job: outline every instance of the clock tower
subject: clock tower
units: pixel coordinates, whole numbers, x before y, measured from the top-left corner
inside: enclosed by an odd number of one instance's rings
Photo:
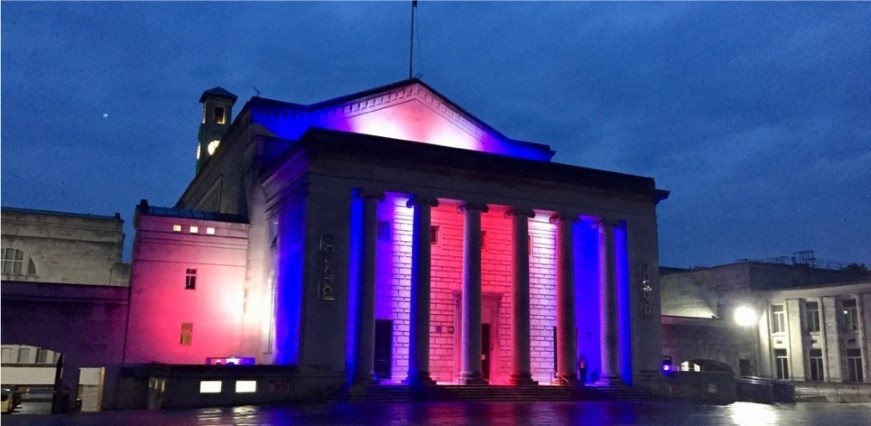
[[[203,92],[199,101],[203,106],[202,120],[199,128],[198,137],[196,171],[199,172],[208,158],[214,155],[220,144],[222,138],[232,122],[232,107],[237,99],[237,96],[221,87],[216,87]]]

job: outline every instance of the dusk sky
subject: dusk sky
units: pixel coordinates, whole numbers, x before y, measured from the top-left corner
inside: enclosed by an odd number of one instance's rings
[[[871,3],[437,3],[421,1],[417,13],[415,72],[430,86],[509,137],[551,145],[557,162],[653,177],[671,196],[658,207],[661,264],[673,266],[715,265],[743,258],[763,259],[814,249],[818,258],[871,264]],[[234,113],[259,89],[263,97],[308,104],[407,78],[410,2],[283,3],[28,3],[2,2],[2,205],[105,215],[121,212],[130,246],[134,206],[144,197],[153,205],[173,206],[193,176],[201,91],[220,85],[240,96]]]

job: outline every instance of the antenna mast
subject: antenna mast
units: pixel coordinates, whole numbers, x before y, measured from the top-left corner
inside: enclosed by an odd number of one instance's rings
[[[413,0],[411,10],[411,24],[410,45],[409,70],[408,77],[409,79],[413,77],[413,62],[414,40],[414,26],[415,10],[417,6],[418,0]]]

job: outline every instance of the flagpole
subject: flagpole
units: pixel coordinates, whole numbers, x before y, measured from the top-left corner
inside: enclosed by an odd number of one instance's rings
[[[409,67],[409,72],[408,77],[409,79],[413,77],[413,61],[414,39],[414,26],[415,10],[417,6],[417,0],[413,0],[411,10],[411,25],[410,44]]]

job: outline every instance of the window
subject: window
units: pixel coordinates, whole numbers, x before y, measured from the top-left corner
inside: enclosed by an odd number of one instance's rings
[[[785,313],[783,305],[775,305],[771,307],[771,333],[781,333],[786,331],[785,320]]]
[[[0,362],[4,363],[2,364],[12,363],[12,348],[8,347],[3,347],[2,350],[2,358],[0,358]]]
[[[487,245],[486,244],[487,239],[486,241],[487,232],[485,231],[481,231],[481,248],[482,250],[486,250]]]
[[[215,235],[215,228],[213,227],[207,227],[206,230],[206,234],[209,235]]]
[[[822,349],[810,349],[809,354],[810,381],[824,381],[822,353]]]
[[[188,268],[187,270],[186,268],[185,287],[186,290],[196,290],[196,285],[197,271],[196,269]]]
[[[10,248],[2,248],[2,274],[15,274],[19,275],[22,273],[24,254],[21,250]]]
[[[220,106],[216,106],[214,109],[215,122],[218,124],[225,124],[226,120],[225,108]]]
[[[789,379],[789,375],[787,353],[785,349],[774,349],[775,358],[776,378],[782,380]]]
[[[190,226],[189,231],[191,233],[198,233],[199,231],[199,230],[198,226]]]
[[[36,363],[41,364],[46,364],[48,361],[48,356],[47,358],[48,353],[47,351],[43,349],[37,348],[36,351]]]
[[[235,383],[235,393],[255,393],[257,389],[257,382],[253,380],[237,380]]]
[[[855,299],[846,299],[848,300],[843,300],[842,304],[843,308],[842,315],[843,318],[842,325],[845,330],[858,330],[858,322],[857,305]]]
[[[376,230],[377,236],[378,241],[383,241],[387,242],[391,241],[391,223],[388,221],[378,221]]]
[[[173,224],[172,227],[172,231],[175,232],[181,232],[182,230],[182,226],[179,224]]]
[[[200,381],[200,393],[220,393],[222,388],[222,381]]]
[[[180,345],[185,346],[191,346],[192,342],[192,333],[193,323],[182,323],[181,326]]]
[[[805,316],[807,331],[810,332],[820,332],[820,326],[819,307],[818,302],[807,302],[805,305]]]
[[[30,348],[26,347],[23,347],[19,349],[18,363],[27,364],[33,363],[32,362],[30,358]]]
[[[430,231],[430,241],[432,245],[434,245],[438,243],[439,235],[439,226],[431,226]]]
[[[853,382],[863,382],[863,375],[861,353],[861,349],[846,349],[847,359],[847,380]]]

